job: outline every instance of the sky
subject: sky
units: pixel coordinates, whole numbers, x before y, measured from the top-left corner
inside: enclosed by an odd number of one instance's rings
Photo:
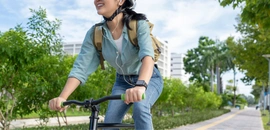
[[[234,9],[231,7],[221,7],[217,0],[137,0],[135,11],[139,13],[144,13],[147,17],[155,26],[153,30],[153,34],[163,40],[168,41],[171,52],[178,53],[185,53],[189,50],[198,46],[198,40],[200,36],[207,36],[214,40],[224,40],[229,36],[239,37],[241,35],[235,31],[234,25],[236,25],[236,21],[235,19],[240,12],[240,9]],[[65,42],[82,42],[88,29],[89,30],[93,24],[100,22],[103,18],[97,14],[94,4],[94,0],[0,0],[0,31],[3,32],[20,24],[25,25],[32,14],[29,9],[37,9],[41,7],[46,9],[49,20],[60,19],[62,22],[61,28],[59,32]],[[236,79],[238,79],[239,92],[249,96],[252,87],[244,85],[240,80],[244,75],[238,72]],[[223,75],[223,83],[226,84],[229,79],[232,79],[233,75],[232,71]]]

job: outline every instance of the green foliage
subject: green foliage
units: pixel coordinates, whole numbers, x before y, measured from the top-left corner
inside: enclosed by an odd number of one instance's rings
[[[184,58],[184,63],[185,67],[184,68],[186,72],[191,74],[190,80],[192,81],[196,80],[200,82],[204,81],[205,82],[209,82],[209,74],[207,73],[207,69],[212,66],[211,65],[212,61],[211,57],[209,57],[209,60],[203,60],[204,55],[210,54],[208,52],[214,48],[213,45],[216,43],[211,39],[210,39],[207,37],[200,37],[199,42],[198,48],[195,48],[187,51],[186,58]]]
[[[237,103],[242,104],[244,105],[247,105],[247,97],[243,94],[239,94],[237,100],[236,104]]]
[[[268,126],[269,120],[269,111],[267,110],[262,110],[260,111],[261,115],[264,115],[262,116],[261,116],[262,122],[264,129],[265,130],[269,130],[270,128],[269,124]]]
[[[256,27],[250,25],[242,24],[244,23],[239,23],[237,27],[237,30],[244,34],[242,39],[240,39],[236,41],[233,37],[229,37],[226,41],[226,42],[228,46],[231,51],[232,56],[235,57],[234,62],[238,67],[241,71],[245,73],[245,77],[241,79],[241,80],[247,84],[249,84],[254,80],[258,82],[261,81],[265,84],[268,82],[268,61],[264,58],[261,56],[265,54],[270,54],[270,49],[268,48],[270,39],[266,37],[267,38],[262,38],[262,36],[267,36]]]
[[[165,115],[169,113],[173,115],[174,116],[177,112],[181,111],[200,110],[213,109],[217,109],[220,105],[222,101],[221,98],[214,93],[210,92],[205,92],[202,87],[191,85],[188,87],[182,84],[182,82],[178,79],[164,79],[164,88],[162,93],[160,97],[155,104],[152,109],[152,112],[154,115],[161,116]],[[166,106],[170,106],[169,108]]]
[[[48,55],[57,54],[61,54],[62,50],[62,40],[61,36],[55,32],[60,29],[61,21],[58,19],[53,20],[55,21],[51,21],[47,19],[47,14],[45,9],[39,8],[39,10],[36,10],[30,9],[30,11],[33,15],[33,16],[29,18],[29,22],[27,23],[28,27],[27,25],[28,30],[27,35],[30,36],[32,42],[36,43],[38,47],[42,52],[41,54],[50,54]]]
[[[195,123],[206,120],[219,116],[225,113],[229,112],[229,110],[205,110],[203,111],[195,111],[184,113],[180,115],[172,117],[162,117],[154,118],[153,120],[154,124],[154,128],[157,129],[170,129],[181,126]]]
[[[236,27],[237,31],[242,34],[242,38],[236,41],[232,38],[228,38],[227,43],[235,59],[234,63],[239,67],[240,71],[245,72],[245,77],[241,79],[244,83],[249,84],[254,80],[257,82],[261,82],[265,86],[268,82],[268,63],[266,59],[261,56],[265,54],[270,54],[270,49],[268,48],[270,39],[269,31],[270,27],[270,10],[269,5],[270,7],[270,1],[266,0],[219,0],[221,6],[228,6],[232,4],[233,8],[240,7],[241,9],[241,13],[239,18],[237,18],[238,24]],[[258,95],[258,91],[257,93],[255,89],[254,94]],[[255,97],[258,99],[258,96]]]
[[[235,105],[238,105],[236,104],[241,105],[239,104],[243,105],[239,107],[241,107],[241,109],[248,105],[248,97],[244,96],[246,95],[241,94],[235,95],[231,93],[225,93],[221,95],[222,98],[222,102],[220,106],[222,108],[226,106],[232,105],[233,107],[234,105],[234,96],[235,98]],[[229,102],[231,103],[233,104],[229,104]]]
[[[221,108],[225,108],[224,107],[232,105],[233,104],[228,104],[230,103],[228,102],[233,103],[233,99],[226,93],[225,93],[221,95],[222,101],[221,105],[220,106]]]
[[[207,37],[200,37],[199,39],[199,43],[198,47],[193,49],[189,50],[188,51],[185,58],[184,59],[184,69],[187,73],[191,74],[190,80],[193,81],[200,86],[204,86],[203,87],[205,91],[209,91],[211,89],[213,92],[213,81],[214,74],[215,72],[216,76],[218,82],[220,79],[220,75],[225,72],[231,69],[234,69],[234,65],[231,60],[231,56],[228,50],[228,49],[227,45],[221,42],[217,41],[216,42],[211,39]],[[219,81],[217,85],[219,89],[221,84]],[[211,88],[208,87],[211,86]],[[221,70],[219,71],[216,70]]]
[[[241,9],[241,20],[244,24],[245,23],[252,25],[257,25],[261,28],[267,28],[269,31],[270,25],[270,10],[269,5],[270,7],[270,1],[266,0],[219,0],[221,6],[227,6],[231,5],[234,7],[232,8],[240,7]]]
[[[85,85],[83,86],[78,87],[70,96],[69,99],[79,100],[83,101],[86,99],[91,99],[89,98],[97,99],[111,94],[111,90],[113,86],[116,76],[116,70],[106,62],[105,61],[106,69],[104,70],[100,69],[100,68],[92,74],[89,77]],[[102,103],[101,105],[101,109],[100,113],[105,115],[105,111],[107,107],[107,103]]]
[[[263,85],[262,87],[261,83],[257,82],[256,81],[255,85],[252,86],[252,90],[251,94],[254,95],[255,101],[256,102],[258,103],[260,98],[261,93],[263,89]]]
[[[253,97],[249,95],[246,99],[248,105],[252,105],[255,104],[255,98],[253,98]]]
[[[181,80],[177,79],[171,79],[165,78],[164,81],[164,87],[161,95],[153,107],[153,113],[160,116],[165,113],[161,112],[164,111],[172,113],[173,116],[174,114],[174,110],[179,111],[179,108],[174,107],[177,106],[181,107],[184,106],[184,97],[183,92],[185,91],[186,87],[182,84]],[[173,106],[169,108],[167,106]]]
[[[59,20],[53,21],[48,21],[46,18],[46,11],[42,9],[37,10],[31,10],[33,16],[29,18],[26,29],[18,25],[15,28],[1,34],[0,41],[0,92],[1,93],[0,98],[0,121],[3,125],[3,129],[8,129],[10,121],[18,116],[24,116],[34,111],[35,112],[39,111],[41,116],[47,115],[46,113],[51,113],[48,109],[47,105],[43,104],[48,101],[50,96],[54,95],[60,91],[59,86],[63,86],[63,80],[62,75],[67,75],[66,64],[64,56],[62,56],[61,45],[61,37],[56,32],[60,25]]]

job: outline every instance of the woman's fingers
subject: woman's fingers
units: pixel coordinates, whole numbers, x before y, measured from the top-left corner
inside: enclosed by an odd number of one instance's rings
[[[145,88],[143,87],[133,87],[135,88],[128,89],[126,90],[125,99],[125,103],[128,104],[133,102],[137,102],[142,100],[142,96],[144,92],[145,94]]]
[[[61,104],[62,102],[66,101],[66,100],[60,97],[56,97],[58,98],[54,98],[49,101],[49,107],[51,110],[62,111],[66,109],[66,107],[63,107],[62,109]]]

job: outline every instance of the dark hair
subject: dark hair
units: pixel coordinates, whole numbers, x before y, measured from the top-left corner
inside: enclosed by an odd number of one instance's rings
[[[146,15],[141,13],[137,13],[131,9],[130,10],[131,4],[129,1],[130,0],[126,0],[122,6],[121,8],[123,9],[123,13],[124,17],[122,22],[125,24],[126,24],[127,28],[131,30],[130,26],[129,25],[130,20],[147,20],[147,19]]]

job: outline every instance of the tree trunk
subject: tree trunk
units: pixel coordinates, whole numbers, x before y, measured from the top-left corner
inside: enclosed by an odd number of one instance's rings
[[[214,92],[213,82],[214,76],[214,70],[212,66],[211,67],[211,75],[210,82],[211,92]]]
[[[223,86],[222,77],[220,77],[220,94],[224,93],[223,92]]]
[[[220,71],[219,73],[220,69],[218,65],[216,68],[217,78],[217,94],[220,94]]]
[[[234,94],[233,107],[235,107],[236,101],[236,92],[237,88],[236,90],[236,86],[235,82],[236,84],[235,76],[236,74],[235,69],[233,69],[234,73],[233,71],[234,75],[234,86],[233,91],[234,89]]]
[[[236,101],[236,89],[234,87],[234,96],[233,103],[233,107],[235,107]]]

